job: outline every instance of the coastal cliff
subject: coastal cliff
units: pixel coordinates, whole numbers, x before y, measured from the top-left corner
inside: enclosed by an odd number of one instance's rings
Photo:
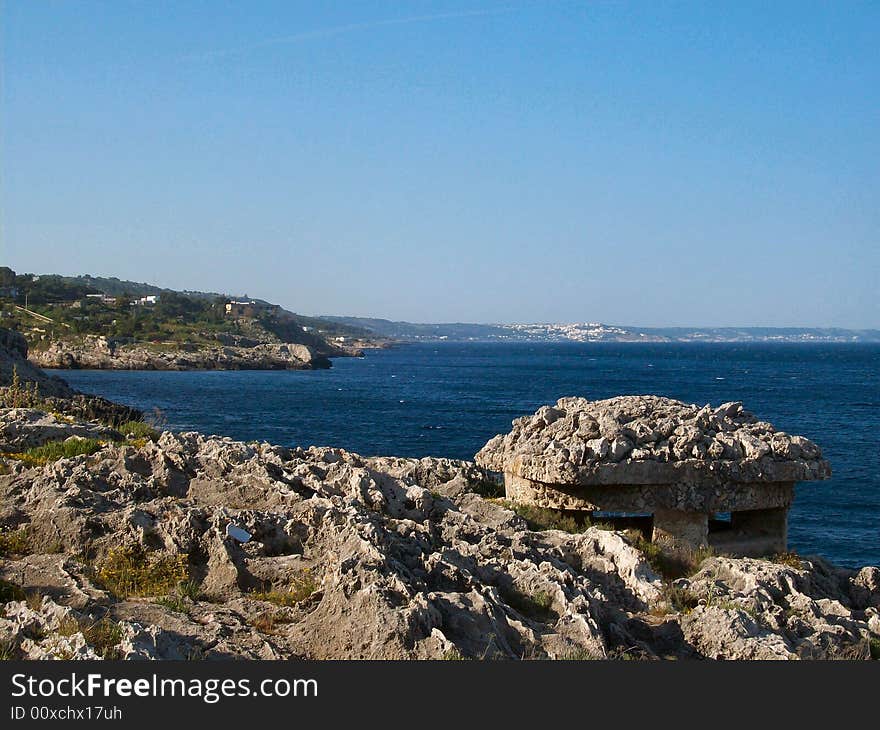
[[[56,342],[44,349],[32,351],[30,357],[32,362],[41,368],[60,369],[175,370],[298,370],[331,368],[330,358],[305,344],[281,343],[257,343],[248,345],[189,346],[183,345],[168,349],[161,349],[141,344],[120,344],[102,337],[86,338],[82,343]],[[349,353],[333,350],[334,356],[345,356]]]
[[[40,367],[58,369],[197,370],[282,370],[321,369],[331,367],[331,358],[363,355],[362,348],[378,344],[365,330],[297,314],[264,300],[190,291],[180,292],[118,279],[22,274],[5,268],[5,280],[11,284],[0,291],[0,313],[6,325],[22,334],[29,345],[31,362]]]
[[[472,463],[445,459],[366,458],[335,448],[288,448],[191,433],[141,433],[126,439],[88,423],[63,421],[31,409],[0,410],[2,465],[0,647],[9,657],[161,659],[226,658],[407,659],[492,658],[867,659],[880,650],[880,568],[840,569],[817,557],[778,556],[769,560],[697,555],[686,566],[669,564],[634,533],[578,524],[540,511],[519,512],[499,497],[491,475]]]

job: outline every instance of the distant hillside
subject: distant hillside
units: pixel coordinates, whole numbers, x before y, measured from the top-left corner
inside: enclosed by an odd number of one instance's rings
[[[148,283],[122,280],[114,277],[18,274],[7,267],[0,267],[0,313],[3,325],[17,329],[25,335],[31,347],[37,349],[46,347],[52,342],[77,340],[90,335],[135,342],[148,342],[155,346],[255,344],[275,342],[305,344],[326,355],[339,354],[338,345],[372,337],[364,328],[296,314],[264,300],[218,293],[188,290],[178,291]],[[234,311],[227,311],[227,302],[236,302]]]
[[[150,295],[159,295],[164,292],[171,292],[175,290],[143,282],[135,282],[112,277],[97,277],[86,274],[81,276],[58,276],[60,280],[73,286],[87,287],[110,296],[135,296],[140,297]],[[220,293],[213,293],[184,290],[174,292],[197,298],[216,298],[228,296]]]
[[[160,295],[164,293],[174,293],[197,299],[248,299],[258,304],[273,306],[266,300],[250,297],[246,294],[235,294],[186,290],[179,291],[146,283],[141,283],[110,277],[95,277],[88,274],[76,277],[58,277],[63,281],[75,286],[87,287],[112,296],[137,296]],[[357,338],[370,336],[370,332],[362,327],[350,325],[328,318],[320,318],[298,314],[281,308],[285,320],[290,323],[332,336],[344,336]]]
[[[405,341],[547,342],[840,342],[880,342],[880,330],[872,329],[853,330],[838,328],[705,327],[688,327],[652,328],[609,325],[598,323],[545,324],[477,324],[457,323],[421,324],[372,318],[324,316],[323,319],[367,330],[375,336]]]

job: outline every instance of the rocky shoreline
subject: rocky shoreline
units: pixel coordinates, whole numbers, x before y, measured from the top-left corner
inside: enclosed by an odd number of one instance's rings
[[[192,433],[161,433],[124,439],[93,424],[59,419],[28,409],[0,410],[0,451],[6,452],[0,477],[3,604],[0,608],[0,645],[8,656],[36,659],[81,658],[551,659],[660,658],[717,659],[867,659],[880,648],[880,568],[838,569],[818,557],[762,559],[703,556],[681,576],[664,574],[664,565],[634,534],[595,526],[537,525],[499,498],[491,475],[473,463],[443,459],[367,458],[334,448],[289,448]],[[89,453],[38,463],[11,454],[39,444],[64,442],[92,444]]]
[[[329,356],[318,352],[310,346],[302,344],[260,343],[247,346],[231,345],[180,347],[172,349],[160,349],[139,344],[116,344],[103,338],[91,338],[88,342],[80,344],[56,342],[44,349],[30,351],[30,360],[38,367],[50,369],[181,370],[291,370],[324,369],[332,367]],[[332,356],[349,356],[348,352],[334,350]]]

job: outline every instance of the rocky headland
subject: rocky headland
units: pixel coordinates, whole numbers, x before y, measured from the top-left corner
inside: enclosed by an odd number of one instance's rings
[[[188,290],[176,291],[148,284],[103,277],[18,274],[7,267],[0,267],[0,276],[5,284],[0,293],[0,314],[6,326],[21,333],[30,346],[30,360],[38,367],[58,369],[192,370],[289,370],[331,368],[331,358],[363,355],[362,347],[383,342],[365,330],[298,314],[264,300]]]
[[[16,377],[22,382],[35,384],[40,393],[46,396],[67,397],[73,393],[65,381],[60,378],[49,376],[28,360],[28,345],[25,337],[15,330],[0,328],[0,386],[9,386]]]
[[[40,368],[59,369],[175,370],[290,370],[323,369],[331,367],[330,356],[348,356],[356,354],[334,348],[327,355],[306,344],[249,342],[238,344],[197,345],[166,347],[156,347],[141,343],[121,343],[102,337],[89,337],[80,342],[57,341],[42,349],[30,352],[30,360]]]
[[[0,410],[2,525],[0,640],[5,656],[31,658],[185,658],[602,659],[608,658],[771,659],[868,658],[880,648],[880,568],[840,569],[817,557],[778,556],[770,559],[697,556],[689,569],[673,571],[638,534],[555,520],[533,510],[523,514],[500,498],[494,476],[473,463],[441,459],[367,458],[335,448],[289,448],[192,433],[151,433],[125,438],[90,423],[58,419],[32,409]],[[81,454],[47,459],[41,450],[54,443]]]

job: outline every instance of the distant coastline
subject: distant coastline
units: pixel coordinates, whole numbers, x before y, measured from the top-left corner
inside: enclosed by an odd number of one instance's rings
[[[333,358],[362,356],[364,351],[418,343],[495,343],[499,344],[584,343],[880,343],[880,329],[772,327],[683,327],[651,328],[593,322],[488,324],[474,323],[414,323],[376,318],[301,315],[266,300],[252,297],[190,290],[177,291],[149,284],[104,277],[19,274],[7,267],[0,267],[0,323],[22,334],[30,361],[38,367],[67,370],[311,370],[331,368]]]
[[[365,331],[291,312],[276,304],[251,297],[192,291],[175,291],[148,284],[101,277],[19,274],[7,267],[0,267],[0,324],[21,333],[30,361],[39,367],[55,369],[142,370],[307,370],[331,368],[331,358],[360,356],[364,347],[382,346],[383,342]]]
[[[320,319],[366,331],[374,336],[402,342],[432,342],[436,341],[513,343],[518,342],[605,342],[622,343],[631,342],[656,343],[695,342],[718,343],[880,343],[880,329],[813,328],[809,327],[680,327],[655,328],[611,325],[593,322],[563,323],[486,324],[472,323],[414,323],[373,318],[324,315]]]

